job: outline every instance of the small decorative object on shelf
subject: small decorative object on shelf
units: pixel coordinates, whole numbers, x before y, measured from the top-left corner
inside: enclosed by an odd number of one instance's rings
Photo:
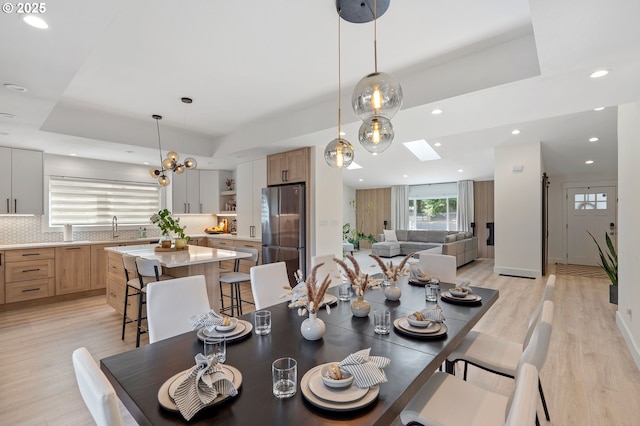
[[[229,191],[233,190],[233,186],[234,180],[230,178],[228,178],[225,180],[225,184],[227,188]]]
[[[354,257],[350,255],[346,255],[346,258],[353,264],[353,269],[348,267],[348,265],[342,260],[336,258],[332,259],[343,269],[348,280],[354,289],[357,296],[357,300],[351,303],[352,314],[357,317],[367,317],[370,311],[371,306],[364,298],[365,291],[369,288],[379,288],[381,280],[376,280],[372,279],[367,275],[362,273],[358,263]]]
[[[390,285],[385,287],[384,292],[386,298],[391,301],[396,301],[400,299],[401,295],[401,290],[398,286],[401,279],[406,282],[408,282],[408,276],[410,272],[410,268],[404,268],[408,261],[415,253],[410,253],[402,260],[398,266],[394,266],[391,260],[388,265],[378,256],[374,254],[370,254],[369,256],[375,259],[382,271],[385,277],[389,281]]]
[[[176,248],[181,249],[185,249],[190,239],[190,236],[186,235],[184,231],[186,227],[180,226],[179,222],[180,218],[174,219],[168,209],[164,209],[151,216],[150,220],[160,228],[163,234],[160,240],[162,248],[170,248],[173,243],[170,233],[172,232],[176,234],[177,238],[175,241]]]

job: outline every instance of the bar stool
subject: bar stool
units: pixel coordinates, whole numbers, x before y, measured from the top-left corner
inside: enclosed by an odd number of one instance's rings
[[[242,315],[242,302],[254,304],[250,301],[241,299],[241,291],[240,284],[244,282],[250,282],[251,280],[250,274],[241,272],[239,272],[240,262],[243,260],[251,264],[251,266],[255,266],[258,264],[259,254],[257,249],[236,247],[233,251],[250,253],[251,257],[243,259],[236,259],[233,272],[226,273],[219,278],[219,282],[221,297],[221,301],[223,297],[222,284],[230,284],[230,306],[226,307],[225,308],[222,302],[220,312],[231,311],[231,317],[235,316],[235,311],[237,308],[238,315]]]

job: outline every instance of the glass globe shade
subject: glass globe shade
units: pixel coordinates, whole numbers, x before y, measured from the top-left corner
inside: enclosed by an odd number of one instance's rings
[[[352,95],[352,107],[357,117],[362,120],[375,116],[381,116],[389,119],[393,118],[400,109],[403,102],[402,88],[396,79],[387,73],[380,72],[370,74],[361,79],[356,86]]]
[[[392,143],[394,136],[394,131],[390,120],[384,117],[372,117],[365,120],[359,130],[359,140],[361,144],[368,152],[376,154],[384,152]]]
[[[159,184],[164,187],[168,186],[170,184],[170,180],[167,176],[163,174],[158,179]]]
[[[165,158],[162,162],[162,167],[166,170],[171,170],[175,167],[175,163],[176,164],[174,160],[168,157],[169,158]]]
[[[190,157],[187,157],[184,161],[184,166],[188,169],[195,169],[197,166],[197,162],[194,158]]]
[[[179,158],[179,154],[177,152],[173,151],[169,151],[167,154],[167,158],[169,158],[177,162]]]
[[[174,172],[177,174],[182,174],[185,170],[185,166],[181,165],[180,165],[174,169]]]
[[[158,178],[161,172],[157,169],[155,168],[151,168],[149,171],[150,176],[153,178]]]
[[[325,149],[324,154],[325,161],[332,167],[340,168],[347,167],[352,163],[354,156],[354,149],[351,143],[340,137],[330,142]]]

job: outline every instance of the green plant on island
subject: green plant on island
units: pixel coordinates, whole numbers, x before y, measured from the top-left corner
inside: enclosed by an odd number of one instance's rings
[[[606,244],[608,249],[608,253],[606,253],[606,257],[601,247],[595,238],[591,233],[587,231],[593,240],[596,245],[598,249],[601,262],[600,265],[604,270],[610,280],[612,285],[617,286],[618,284],[618,259],[616,251],[610,238],[607,232],[605,232],[605,236]]]
[[[188,244],[191,236],[185,235],[184,231],[187,226],[180,226],[179,222],[181,218],[173,218],[170,211],[166,208],[153,215],[152,215],[150,219],[152,223],[157,225],[161,230],[163,235],[169,236],[169,232],[173,232],[178,238],[186,240]]]

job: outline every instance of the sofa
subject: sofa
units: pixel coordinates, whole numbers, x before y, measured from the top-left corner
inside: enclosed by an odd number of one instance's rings
[[[478,244],[477,237],[473,236],[471,232],[428,230],[385,230],[383,234],[379,234],[377,238],[377,242],[372,245],[372,253],[382,257],[392,257],[400,255],[406,255],[414,252],[418,255],[420,252],[429,253],[436,253],[455,256],[457,265],[459,267],[472,261],[478,258]]]

